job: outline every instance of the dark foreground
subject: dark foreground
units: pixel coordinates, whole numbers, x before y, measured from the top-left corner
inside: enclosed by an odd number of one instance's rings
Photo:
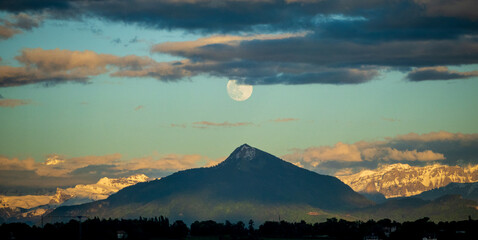
[[[250,239],[254,240],[265,239],[421,239],[478,239],[478,220],[471,219],[464,221],[434,223],[425,218],[410,222],[399,223],[385,219],[377,221],[370,220],[366,222],[358,221],[352,222],[333,218],[321,223],[310,224],[305,222],[291,223],[283,221],[279,222],[266,222],[256,227],[251,219],[247,224],[242,222],[232,223],[228,221],[224,223],[217,223],[213,221],[194,222],[189,227],[182,221],[169,222],[168,218],[160,217],[147,219],[143,218],[132,220],[105,219],[101,220],[97,218],[85,220],[81,222],[74,220],[64,223],[47,224],[43,227],[32,226],[22,223],[1,224],[0,229],[0,239],[46,239],[50,240],[57,239],[86,239],[90,240],[127,239],[143,239],[147,240],[160,239],[182,239],[207,240],[211,239],[226,240],[239,240]]]

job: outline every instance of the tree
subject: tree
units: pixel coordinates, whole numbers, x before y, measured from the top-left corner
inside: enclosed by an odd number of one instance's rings
[[[249,229],[249,234],[252,235],[253,235],[254,231],[254,222],[251,218],[249,221],[248,231]]]

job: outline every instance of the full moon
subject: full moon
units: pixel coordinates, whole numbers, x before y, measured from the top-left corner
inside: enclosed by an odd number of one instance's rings
[[[229,95],[233,100],[238,101],[243,101],[248,99],[251,95],[253,90],[253,86],[251,85],[245,85],[237,84],[237,80],[229,80],[227,84],[227,91]]]

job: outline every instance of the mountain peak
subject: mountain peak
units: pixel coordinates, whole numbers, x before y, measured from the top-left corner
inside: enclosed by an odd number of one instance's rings
[[[252,147],[247,144],[243,144],[234,151],[232,155],[236,159],[241,159],[250,161],[251,160],[255,157],[256,153],[256,149]]]
[[[220,164],[222,166],[234,166],[239,169],[247,169],[251,167],[256,168],[264,165],[268,158],[276,158],[271,155],[264,152],[247,144],[243,144],[236,148],[229,156],[225,161]],[[283,160],[278,159],[281,161]]]

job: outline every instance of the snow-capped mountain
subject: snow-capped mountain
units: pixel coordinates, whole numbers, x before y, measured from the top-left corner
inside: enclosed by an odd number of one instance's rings
[[[85,185],[81,184],[77,185],[73,188],[69,188],[65,189],[58,188],[56,193],[51,199],[50,204],[73,205],[75,205],[98,200],[106,199],[110,195],[128,186],[130,186],[140,182],[144,182],[148,180],[147,176],[143,174],[139,174],[124,178],[111,179],[106,177],[100,179],[97,183]]]
[[[478,182],[478,165],[466,167],[452,166],[437,164],[421,167],[417,167],[406,164],[391,164],[379,168],[375,170],[365,170],[352,175],[341,176],[337,176],[338,178],[358,192],[364,192],[369,193],[378,192],[382,194],[387,198],[400,197],[406,197],[416,195],[429,190],[445,186],[452,182],[463,183]]]
[[[123,178],[109,178],[105,177],[100,179],[97,183],[84,185],[85,184],[79,184],[74,187],[63,189],[58,187],[55,195],[36,195],[14,196],[4,196],[0,195],[0,209],[1,211],[9,214],[1,214],[0,218],[20,217],[28,217],[39,216],[59,206],[64,206],[75,205],[105,199],[112,194],[117,192],[122,189],[140,182],[146,182],[149,178],[143,174],[139,174]]]

